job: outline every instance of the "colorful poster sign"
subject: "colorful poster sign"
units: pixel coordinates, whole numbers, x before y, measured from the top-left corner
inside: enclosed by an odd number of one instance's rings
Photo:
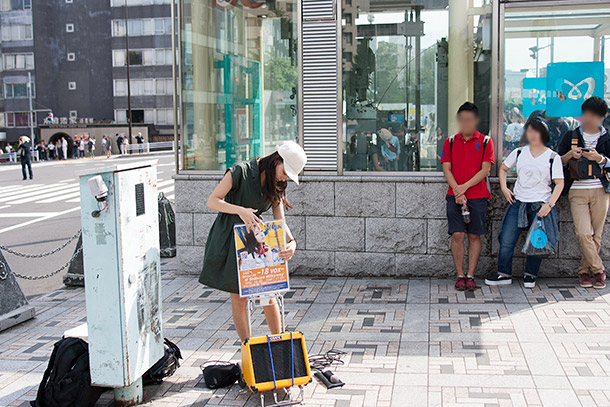
[[[594,96],[604,97],[604,62],[563,62],[561,63],[551,63],[547,65],[547,117],[577,117],[581,115],[581,105],[587,99]]]
[[[289,290],[289,279],[286,261],[279,257],[279,252],[285,248],[285,232],[283,220],[266,222],[259,228],[254,228],[248,231],[245,225],[238,225],[234,226],[234,232],[238,270],[239,293],[241,297],[273,293]]]
[[[535,110],[546,110],[546,93],[547,79],[543,77],[541,78],[524,78],[522,87],[523,111],[523,116],[527,117]]]

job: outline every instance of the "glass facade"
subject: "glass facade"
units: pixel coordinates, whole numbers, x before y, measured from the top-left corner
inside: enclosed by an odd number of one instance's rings
[[[297,117],[298,60],[297,43],[297,0],[260,1],[256,0],[185,0],[183,4],[182,37],[182,104],[183,170],[223,170],[237,162],[269,154],[281,140],[296,140],[298,136]]]
[[[181,83],[182,169],[222,171],[236,162],[267,154],[282,140],[300,140],[305,148],[318,149],[339,146],[337,174],[431,172],[439,175],[441,148],[445,138],[457,132],[455,113],[463,101],[472,101],[479,107],[481,118],[480,131],[494,139],[498,161],[520,144],[523,128],[529,116],[546,116],[551,128],[550,146],[555,148],[563,133],[578,125],[579,107],[584,99],[594,94],[608,99],[610,12],[609,2],[568,1],[424,0],[402,1],[368,0],[335,0],[341,12],[335,30],[321,36],[319,53],[299,67],[299,11],[319,7],[322,14],[327,3],[296,0],[183,0],[181,10]],[[314,59],[328,58],[330,47],[339,53],[336,76],[340,79],[338,112],[324,98],[335,89],[313,89],[313,95],[303,95],[312,111],[323,102],[325,115],[341,117],[335,132],[319,130],[319,125],[298,126],[300,69],[309,74],[319,68]],[[335,21],[326,17],[320,19],[320,27]],[[323,80],[335,72],[318,73]],[[315,29],[305,36],[323,35]],[[336,31],[338,44],[330,41]],[[325,171],[335,171],[333,162]]]
[[[504,23],[504,84],[504,105],[502,121],[503,145],[502,153],[504,158],[521,143],[524,126],[531,117],[543,117],[548,121],[550,129],[549,147],[555,149],[564,133],[579,126],[580,106],[586,98],[596,95],[609,100],[610,94],[608,83],[608,63],[610,59],[607,51],[610,16],[610,3],[604,7],[597,4],[587,5],[585,1],[579,4],[559,6],[542,4],[506,7]]]
[[[343,0],[342,33],[343,109],[343,166],[345,171],[441,171],[440,156],[444,139],[455,131],[453,120],[458,105],[450,95],[452,90],[463,97],[462,102],[468,100],[475,102],[481,110],[481,132],[489,132],[491,65],[491,9],[485,11],[484,2],[454,2],[450,4],[445,1],[404,2],[388,8],[386,1],[372,1]],[[449,59],[451,51],[460,53],[460,58]]]

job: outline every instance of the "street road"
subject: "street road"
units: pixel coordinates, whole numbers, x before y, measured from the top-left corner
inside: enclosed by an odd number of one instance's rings
[[[105,158],[42,162],[33,164],[34,180],[22,181],[21,165],[0,165],[0,244],[25,253],[39,253],[54,249],[62,244],[80,228],[80,202],[78,180],[76,172],[93,168],[102,168],[117,160],[124,162],[155,159],[159,160],[158,173],[158,191],[164,193],[170,200],[174,200],[174,163],[173,152],[168,154]],[[42,275],[57,269],[71,257],[76,241],[57,254],[41,259],[26,259],[3,252],[12,270],[29,275]],[[19,278],[18,281],[26,296],[50,292],[62,286],[62,277],[65,271],[49,279],[31,282]]]

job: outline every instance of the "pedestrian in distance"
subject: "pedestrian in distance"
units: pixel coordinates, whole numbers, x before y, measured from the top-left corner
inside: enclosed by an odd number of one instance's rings
[[[117,134],[116,137],[116,141],[118,150],[121,155],[124,154],[123,143],[123,136],[119,134]]]
[[[457,274],[455,289],[459,291],[470,290],[475,290],[477,286],[474,277],[481,251],[481,235],[486,234],[486,225],[488,205],[491,195],[486,180],[494,160],[494,147],[491,138],[480,133],[477,129],[479,122],[479,114],[478,109],[472,102],[466,102],[458,109],[457,118],[459,133],[446,139],[441,154],[441,160],[444,175],[449,185],[446,197],[446,207],[448,222],[448,231],[451,236],[451,249]],[[466,275],[463,270],[465,256],[464,242],[467,235],[468,241],[468,270]]]
[[[609,206],[610,186],[609,172],[610,168],[610,136],[602,124],[608,112],[608,106],[604,100],[595,96],[586,100],[581,107],[582,114],[580,127],[568,132],[563,137],[557,151],[562,157],[564,168],[564,175],[566,182],[564,193],[568,194],[573,221],[577,239],[581,249],[581,263],[578,270],[580,286],[585,288],[592,287],[601,289],[606,287],[606,273],[600,254],[603,230]]]
[[[72,146],[73,159],[77,159],[78,157],[79,138],[78,136],[73,139]]]
[[[95,155],[95,143],[96,141],[94,137],[92,137],[88,139],[88,149],[90,158],[93,159]]]
[[[242,342],[250,336],[246,309],[247,299],[239,297],[236,252],[234,240],[234,225],[245,224],[248,231],[260,231],[262,213],[272,209],[274,219],[283,220],[285,207],[291,207],[286,197],[287,182],[289,178],[298,184],[298,175],[304,168],[307,158],[305,153],[299,145],[290,140],[278,147],[276,152],[268,156],[237,164],[230,168],[208,199],[207,207],[219,213],[209,233],[205,249],[204,263],[199,282],[208,286],[230,293],[234,325]],[[267,323],[272,334],[279,334],[281,330],[281,319],[278,306],[275,301],[270,301],[263,307]],[[297,243],[288,227],[286,227],[286,245],[284,250],[279,253],[279,257],[285,260],[291,260],[297,247]]]
[[[102,136],[101,144],[102,152],[103,155],[106,156],[107,144],[106,136]]]
[[[139,153],[142,154],[143,152],[143,147],[144,139],[141,132],[138,132],[137,136],[136,137],[136,141],[139,147]]]
[[[62,137],[61,140],[61,149],[64,161],[68,159],[68,143],[65,137]]]
[[[484,281],[491,286],[512,284],[512,266],[514,250],[521,233],[528,230],[533,222],[542,221],[546,235],[552,247],[557,250],[559,238],[558,218],[555,206],[561,194],[564,184],[563,166],[559,155],[545,146],[550,140],[548,123],[542,118],[534,118],[525,127],[527,145],[513,150],[500,167],[499,179],[502,192],[509,205],[504,214],[499,234],[500,246],[497,265],[497,275]],[[541,256],[527,255],[526,260],[524,278],[524,287],[534,289],[542,260]],[[517,178],[513,192],[507,187],[507,172],[516,166]]]
[[[110,137],[108,136],[105,137],[106,141],[106,150],[105,155],[106,153],[106,158],[110,158],[111,157],[112,147],[112,142]]]
[[[51,160],[55,160],[55,144],[51,142],[50,141],[47,145],[47,147],[49,154],[49,159]]]
[[[84,137],[81,137],[79,141],[79,155],[78,153],[79,158],[84,158],[85,156],[85,141]]]
[[[33,175],[31,159],[31,145],[29,137],[25,136],[21,136],[19,139],[19,143],[17,151],[17,154],[20,159],[22,170],[23,180],[26,180],[28,174],[30,180],[33,179]],[[27,173],[25,172],[27,167]]]
[[[122,138],[121,150],[121,154],[127,154],[129,143],[127,137],[123,137],[125,138]]]

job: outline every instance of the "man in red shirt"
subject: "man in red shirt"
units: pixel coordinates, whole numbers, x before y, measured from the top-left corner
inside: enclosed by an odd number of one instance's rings
[[[488,204],[491,197],[486,181],[494,160],[494,150],[492,140],[478,131],[479,117],[478,108],[472,103],[466,102],[458,109],[457,116],[458,125],[460,132],[456,135],[446,139],[444,143],[441,158],[444,175],[449,185],[448,192],[446,198],[447,204],[448,231],[451,236],[451,249],[457,273],[455,288],[460,291],[469,290],[475,290],[477,286],[474,277],[481,250],[481,235],[486,234],[486,224]],[[465,253],[464,245],[465,235],[469,236],[468,272],[465,276],[463,268]]]

